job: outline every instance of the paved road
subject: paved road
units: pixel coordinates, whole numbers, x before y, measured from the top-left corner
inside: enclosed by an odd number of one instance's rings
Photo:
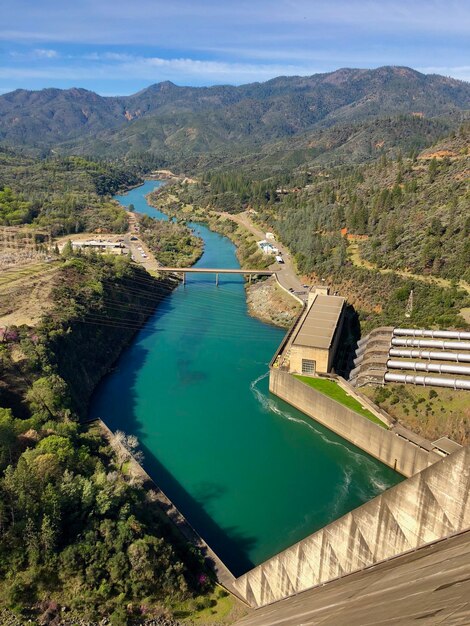
[[[303,286],[301,281],[297,274],[293,260],[288,249],[276,240],[275,245],[280,251],[284,260],[284,264],[274,263],[268,268],[277,272],[278,281],[285,289],[294,291],[301,299],[306,300],[306,290]],[[242,226],[254,235],[257,240],[264,240],[266,234],[260,227],[254,224],[247,212],[233,214],[222,212],[223,216],[233,221]]]
[[[129,230],[123,237],[124,243],[130,251],[134,260],[145,268],[148,272],[153,274],[158,271],[160,265],[153,254],[145,243],[141,240],[138,229],[136,214],[128,211]],[[142,251],[146,256],[142,256]]]

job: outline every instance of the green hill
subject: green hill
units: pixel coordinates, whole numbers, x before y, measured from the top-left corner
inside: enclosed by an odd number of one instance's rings
[[[416,309],[409,324],[465,327],[465,322],[458,311],[470,306],[470,217],[468,211],[470,195],[470,124],[466,123],[460,129],[421,152],[413,151],[407,156],[397,153],[394,159],[384,153],[370,163],[345,166],[322,166],[318,161],[289,170],[274,169],[266,176],[266,170],[251,172],[241,169],[208,172],[197,184],[168,189],[168,193],[177,194],[181,202],[196,206],[236,212],[249,208],[255,211],[255,218],[263,229],[272,230],[290,249],[295,256],[300,272],[311,275],[312,280],[323,279],[340,291],[362,312],[366,328],[374,325],[404,323],[405,304],[412,289],[415,294]]]
[[[62,152],[109,156],[135,157],[148,152],[156,165],[179,165],[189,171],[209,162],[224,162],[238,156],[259,151],[262,146],[340,124],[344,127],[375,119],[406,114],[431,118],[440,117],[456,119],[464,111],[470,109],[470,84],[436,75],[425,75],[408,68],[398,67],[383,67],[373,70],[342,69],[335,72],[304,77],[280,77],[266,82],[239,86],[221,86],[204,88],[180,87],[168,82],[158,84],[126,97],[104,97],[82,89],[59,90],[47,89],[37,92],[19,90],[0,96],[0,143],[11,146],[23,146],[40,154],[46,154],[53,148]],[[303,144],[300,149],[310,149]]]

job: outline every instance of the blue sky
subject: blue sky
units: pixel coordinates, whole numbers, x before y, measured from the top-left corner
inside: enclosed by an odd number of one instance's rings
[[[0,0],[0,94],[18,88],[32,89],[80,86],[108,95],[133,93],[152,83],[169,80],[181,85],[238,84],[265,80],[280,75],[307,75],[348,67],[370,68],[385,65],[406,65],[427,73],[438,73],[470,81],[470,0],[192,0]]]

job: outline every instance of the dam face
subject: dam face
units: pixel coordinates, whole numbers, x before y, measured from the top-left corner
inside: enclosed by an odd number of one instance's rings
[[[407,552],[466,530],[470,528],[470,447],[467,446],[445,458],[351,512],[237,579],[234,584],[238,592],[255,608],[269,604]]]

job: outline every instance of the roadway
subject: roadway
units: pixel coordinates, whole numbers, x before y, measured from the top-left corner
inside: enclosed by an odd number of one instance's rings
[[[284,263],[280,264],[276,262],[271,265],[268,269],[276,271],[278,281],[283,287],[289,291],[295,292],[302,300],[306,299],[306,290],[297,274],[295,264],[287,247],[280,243],[276,240],[275,244],[284,259]],[[266,234],[261,228],[254,224],[247,212],[232,214],[221,211],[221,215],[243,227],[256,237],[257,241],[265,239]]]

